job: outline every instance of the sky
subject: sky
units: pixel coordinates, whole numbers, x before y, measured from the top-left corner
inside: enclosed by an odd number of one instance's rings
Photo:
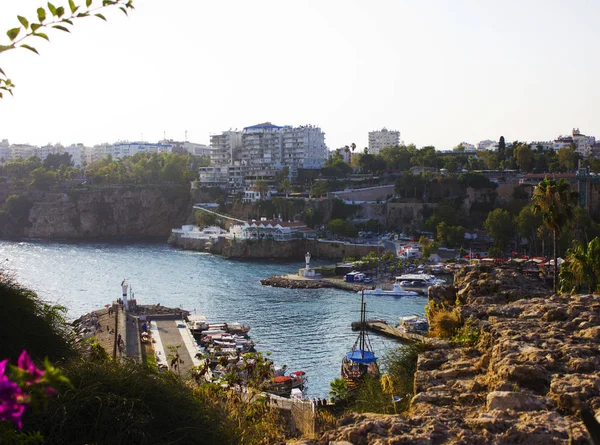
[[[269,121],[277,125],[318,125],[325,133],[330,150],[354,143],[360,148],[367,145],[369,131],[386,128],[400,131],[403,142],[449,150],[464,140],[475,144],[481,140],[550,140],[577,127],[585,134],[600,137],[600,50],[600,2],[593,0],[556,1],[552,0],[452,0],[338,0],[268,1],[134,0],[136,9],[127,17],[115,8],[105,12],[108,22],[90,18],[77,21],[71,35],[50,29],[50,43],[38,38],[27,42],[37,47],[40,57],[24,49],[0,53],[0,66],[17,86],[13,96],[0,100],[0,138],[13,143],[82,143],[89,145],[120,140],[155,142],[163,138],[189,141],[208,144],[212,134]],[[8,43],[5,31],[18,25],[17,14],[33,19],[40,0],[1,0],[0,45]],[[54,0],[55,6],[67,5],[67,0]]]

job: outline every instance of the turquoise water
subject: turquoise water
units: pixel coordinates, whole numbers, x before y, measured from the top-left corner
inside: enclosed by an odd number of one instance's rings
[[[13,273],[19,282],[35,291],[45,300],[68,307],[68,316],[73,319],[85,313],[99,308],[119,297],[123,278],[128,280],[139,304],[158,304],[185,309],[206,315],[209,321],[237,321],[251,325],[250,335],[261,351],[270,351],[275,364],[287,364],[290,370],[305,370],[309,377],[309,396],[327,396],[330,381],[339,376],[342,357],[355,341],[356,333],[351,331],[350,322],[359,320],[360,294],[332,289],[305,290],[263,287],[258,280],[274,275],[296,272],[304,263],[275,261],[257,262],[242,262],[200,252],[183,251],[164,244],[148,243],[106,243],[12,242],[0,241],[0,268]],[[394,323],[399,315],[423,314],[426,297],[366,297],[368,318],[381,318]],[[371,334],[370,338],[373,349],[380,357],[387,349],[399,346],[396,342]]]

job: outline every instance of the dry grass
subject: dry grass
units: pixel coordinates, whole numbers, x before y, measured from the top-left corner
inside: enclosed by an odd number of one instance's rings
[[[429,311],[430,332],[429,330],[430,336],[442,339],[450,339],[454,337],[463,324],[459,313],[455,310],[449,310],[445,308],[434,308]]]

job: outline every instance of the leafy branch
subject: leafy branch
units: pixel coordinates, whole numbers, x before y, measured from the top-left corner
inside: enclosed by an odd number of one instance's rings
[[[22,16],[17,16],[20,25],[5,32],[11,42],[7,45],[0,45],[0,53],[14,49],[23,48],[33,52],[39,54],[36,48],[25,41],[30,42],[32,37],[37,37],[49,41],[47,30],[54,29],[69,33],[76,20],[92,16],[107,21],[101,11],[109,7],[117,7],[127,16],[129,10],[134,10],[133,0],[101,0],[101,5],[93,6],[93,0],[85,0],[85,5],[77,6],[74,0],[68,0],[68,7],[57,7],[48,1],[46,8],[40,6],[37,10],[37,17],[33,20],[29,20]],[[0,100],[6,92],[12,94],[15,86],[0,67]]]

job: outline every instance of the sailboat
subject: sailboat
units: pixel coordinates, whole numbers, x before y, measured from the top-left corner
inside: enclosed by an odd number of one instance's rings
[[[342,362],[341,371],[341,376],[348,384],[350,388],[355,387],[358,382],[366,376],[379,376],[379,370],[377,362],[378,359],[372,350],[366,331],[366,304],[364,301],[364,291],[361,295],[361,309],[360,330],[359,335],[352,348],[351,351],[347,352]]]

